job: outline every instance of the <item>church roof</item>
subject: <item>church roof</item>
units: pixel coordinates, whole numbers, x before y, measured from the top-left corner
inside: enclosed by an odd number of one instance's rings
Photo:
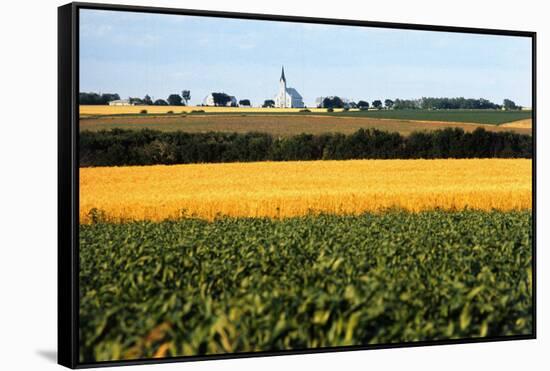
[[[282,70],[280,80],[286,82],[286,80],[284,72],[284,66],[282,66]]]
[[[298,93],[296,89],[292,88],[286,88],[286,92],[293,97],[299,98],[302,99],[302,96]]]

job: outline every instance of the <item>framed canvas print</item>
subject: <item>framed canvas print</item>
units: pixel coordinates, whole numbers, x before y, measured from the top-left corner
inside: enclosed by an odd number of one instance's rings
[[[452,27],[79,3],[59,7],[59,363],[72,368],[114,365],[524,339],[535,339],[535,162],[536,84],[535,32]]]

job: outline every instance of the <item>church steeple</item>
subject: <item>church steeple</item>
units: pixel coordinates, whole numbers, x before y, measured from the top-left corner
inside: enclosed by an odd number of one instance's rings
[[[282,66],[282,70],[281,74],[280,81],[282,81],[286,83],[286,80],[284,72],[284,66]]]

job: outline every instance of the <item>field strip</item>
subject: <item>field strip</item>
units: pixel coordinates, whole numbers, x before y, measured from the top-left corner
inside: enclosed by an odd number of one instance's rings
[[[282,112],[266,113],[257,112],[251,113],[228,112],[221,114],[217,114],[213,116],[207,113],[179,114],[169,115],[161,114],[152,114],[131,116],[131,118],[136,120],[136,124],[139,124],[139,120],[150,119],[154,118],[159,120],[168,119],[172,119],[180,117],[184,115],[196,118],[211,118],[215,117],[219,118],[232,117],[271,117],[269,118],[284,117],[286,118],[291,117],[306,117],[326,119],[370,120],[374,121],[408,123],[422,123],[438,125],[475,126],[499,126],[494,124],[486,124],[470,122],[431,120],[398,119],[392,118],[385,118],[365,116],[358,116],[356,117],[350,116],[323,114],[309,114],[297,115],[294,113],[291,114]],[[128,118],[128,114],[113,114],[98,117],[93,115],[85,116],[81,116],[81,119],[89,119],[114,120]],[[531,122],[530,118],[526,120],[521,120],[499,125],[502,126],[520,128],[532,128],[526,122]],[[513,125],[517,123],[522,125]]]
[[[79,109],[80,115],[97,115],[122,114],[139,114],[141,110],[147,110],[148,113],[166,113],[168,110],[177,113],[184,111],[189,112],[193,110],[197,111],[200,110],[207,112],[223,113],[256,112],[260,113],[265,112],[266,108],[252,107],[233,107],[197,106],[156,106],[152,105],[144,106],[137,105],[133,106],[119,106],[97,105],[81,105]],[[269,112],[299,112],[301,108],[268,108]],[[307,108],[313,112],[317,111],[322,112],[326,112],[326,109],[322,108]]]
[[[466,208],[484,210],[519,210],[530,209],[532,204],[531,175],[531,159],[466,159],[462,160],[370,160],[201,164],[161,166],[80,168],[80,219],[82,223],[90,223],[93,209],[100,210],[98,214],[111,220],[160,220],[179,217],[184,214],[212,220],[219,215],[246,217],[288,217],[320,212],[342,214],[356,214],[369,211],[376,212],[391,208],[400,208],[414,212],[433,209],[453,210]]]
[[[521,120],[513,121],[508,123],[502,124],[499,126],[510,128],[530,129],[532,129],[532,119],[523,119],[525,120]]]
[[[315,115],[308,115],[315,117],[333,117],[355,119],[367,118],[375,120],[396,122],[411,123],[419,123],[439,125],[457,126],[492,127],[506,127],[510,128],[531,129],[532,127],[532,119],[525,119],[514,121],[507,123],[496,125],[497,124],[468,122],[452,121],[428,120],[399,119],[385,118],[377,118],[365,116],[363,117],[337,116]],[[276,115],[279,116],[284,116],[282,115]]]
[[[472,131],[479,127],[489,131],[512,131],[522,134],[531,134],[531,128],[524,128],[502,127],[502,125],[436,121],[402,120],[381,118],[332,116],[310,114],[306,115],[262,114],[230,115],[206,115],[194,114],[183,116],[161,116],[147,115],[130,117],[126,116],[94,118],[80,120],[80,130],[87,130],[96,131],[117,128],[130,130],[145,128],[164,131],[204,132],[212,131],[245,133],[252,131],[269,133],[275,135],[288,136],[297,135],[302,133],[317,134],[332,132],[351,134],[360,129],[375,129],[393,132],[398,132],[405,136],[417,131],[427,131],[448,128],[461,128],[467,131]]]

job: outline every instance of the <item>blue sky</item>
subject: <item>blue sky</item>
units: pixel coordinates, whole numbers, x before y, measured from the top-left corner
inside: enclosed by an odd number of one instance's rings
[[[222,91],[241,99],[249,98],[255,106],[277,94],[281,66],[284,65],[288,86],[296,88],[302,95],[307,106],[312,106],[317,96],[336,95],[355,100],[369,100],[391,98],[419,98],[423,96],[486,98],[500,104],[504,98],[510,98],[520,105],[531,106],[531,39],[519,37],[465,34],[265,21],[91,10],[80,10],[80,91],[119,93],[122,98],[150,95],[157,99],[185,89],[191,90],[191,104],[198,104],[209,92]]]

